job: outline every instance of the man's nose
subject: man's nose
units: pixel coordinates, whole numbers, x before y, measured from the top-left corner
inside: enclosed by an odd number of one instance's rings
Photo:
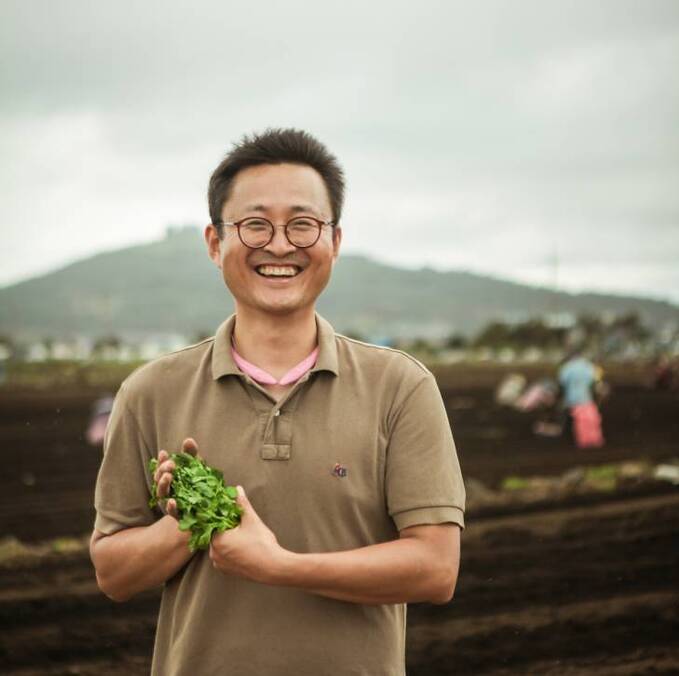
[[[266,250],[277,256],[282,256],[295,251],[298,248],[291,244],[288,240],[285,233],[285,226],[281,225],[276,225],[274,228],[274,232],[273,237],[269,243],[263,248]]]

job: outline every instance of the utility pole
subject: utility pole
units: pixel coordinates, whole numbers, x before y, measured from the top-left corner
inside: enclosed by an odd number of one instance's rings
[[[554,239],[553,246],[553,256],[548,259],[551,269],[551,284],[547,283],[552,287],[552,290],[549,297],[550,301],[548,305],[548,313],[554,317],[556,317],[559,309],[558,305],[559,279],[559,259],[558,244],[556,239]]]

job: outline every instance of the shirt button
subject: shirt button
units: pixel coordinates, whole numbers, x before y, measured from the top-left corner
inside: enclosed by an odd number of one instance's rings
[[[276,411],[274,414],[275,417],[279,416],[281,412],[280,410],[281,409],[277,410]]]

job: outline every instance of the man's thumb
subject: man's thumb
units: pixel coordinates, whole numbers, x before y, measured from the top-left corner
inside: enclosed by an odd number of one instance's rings
[[[236,488],[238,494],[236,500],[239,505],[243,510],[245,514],[251,515],[255,513],[248,499],[242,486],[238,485]]]

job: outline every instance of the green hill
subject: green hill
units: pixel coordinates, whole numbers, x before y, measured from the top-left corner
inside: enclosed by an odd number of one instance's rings
[[[197,228],[169,229],[164,240],[95,255],[51,273],[0,289],[0,332],[20,339],[82,335],[136,335],[172,332],[192,336],[202,332],[210,334],[234,305],[219,275],[207,256],[201,234]],[[371,336],[443,336],[454,332],[473,333],[491,320],[519,320],[548,313],[592,314],[638,312],[644,322],[654,326],[679,317],[679,308],[663,301],[598,294],[567,294],[458,271],[440,272],[429,269],[409,270],[383,264],[362,256],[341,255],[331,282],[319,301],[319,310],[340,330]]]

